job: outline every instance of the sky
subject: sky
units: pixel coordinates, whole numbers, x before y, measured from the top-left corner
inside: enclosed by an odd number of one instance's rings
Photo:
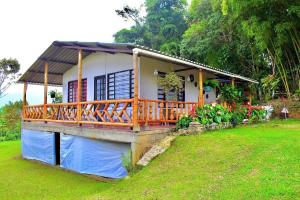
[[[0,16],[1,29],[0,34],[0,59],[5,58],[16,58],[21,65],[21,73],[24,73],[31,65],[46,49],[54,40],[79,41],[113,42],[113,34],[123,28],[128,28],[134,23],[130,22],[126,22],[115,13],[115,9],[121,9],[125,4],[135,7],[139,7],[145,0],[84,0],[86,1],[78,0],[1,0],[0,5],[1,9]],[[15,84],[10,87],[5,97],[0,99],[0,106],[10,101],[14,101],[22,99],[23,91],[23,84]],[[43,103],[43,87],[39,86],[29,85],[27,92],[27,99],[30,104],[36,104]]]

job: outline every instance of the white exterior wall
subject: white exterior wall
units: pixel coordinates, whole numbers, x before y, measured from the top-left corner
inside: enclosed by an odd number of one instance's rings
[[[184,68],[185,67],[174,64],[147,57],[142,57],[140,65],[141,65],[140,72],[140,94],[141,98],[150,99],[157,99],[158,94],[157,93],[158,87],[157,80],[157,76],[154,75],[154,71],[156,70],[167,73],[175,70]],[[194,102],[198,102],[199,90],[199,72],[196,68],[195,70],[190,70],[179,72],[177,74],[185,77],[185,81],[191,73],[194,77],[194,82],[190,82],[186,81],[185,84],[185,101]],[[205,97],[205,103],[210,103],[216,101],[216,91],[212,91],[207,93],[209,97],[207,100]],[[205,73],[204,80],[208,78],[213,78],[215,75]],[[197,83],[197,87],[193,86],[196,81]]]
[[[131,55],[118,53],[119,54],[112,54],[99,52],[91,54],[84,59],[83,58],[82,79],[87,78],[87,101],[94,101],[94,77],[104,75],[111,73],[120,71],[125,70],[133,69],[133,63]],[[63,102],[68,102],[68,82],[71,81],[77,80],[77,64],[69,70],[63,74]]]
[[[122,53],[112,54],[100,52],[88,55],[83,61],[83,72],[82,79],[87,78],[87,101],[94,101],[94,77],[104,75],[115,72],[126,70],[133,69],[133,63],[132,56],[127,54],[120,54]],[[184,67],[170,63],[151,58],[145,57],[141,57],[140,61],[139,88],[139,93],[141,98],[150,99],[157,99],[158,87],[157,78],[154,74],[154,70],[167,73],[175,70],[184,68]],[[198,102],[199,88],[199,74],[197,69],[179,72],[177,74],[185,77],[185,80],[187,80],[188,75],[193,74],[196,79],[192,82],[185,82],[185,101],[194,102]],[[68,95],[68,82],[71,81],[77,80],[77,64],[69,70],[63,74],[63,103],[68,101],[67,93]],[[205,103],[215,102],[216,98],[215,91],[210,91],[208,100],[205,97]],[[208,78],[212,78],[215,76],[208,74],[204,74],[204,80]],[[196,82],[198,83],[196,88],[193,83]]]

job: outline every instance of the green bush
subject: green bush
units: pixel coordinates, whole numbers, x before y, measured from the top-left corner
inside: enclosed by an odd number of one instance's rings
[[[249,122],[256,122],[263,121],[265,118],[267,113],[266,110],[262,109],[253,109],[250,111],[248,111]]]
[[[248,110],[247,108],[239,107],[237,107],[233,112],[232,110],[232,115],[231,120],[230,120],[232,124],[234,127],[239,124],[242,124],[243,120],[247,118],[247,114]]]
[[[196,119],[194,119],[203,125],[208,125],[214,123],[219,124],[223,122],[229,122],[231,118],[231,114],[227,109],[220,105],[217,105],[213,106],[209,104],[207,104],[202,107],[197,107],[196,110]]]
[[[177,120],[176,128],[179,129],[186,129],[190,126],[189,125],[193,120],[192,116],[188,115],[183,115],[183,117],[182,115],[178,121]]]
[[[10,102],[2,107],[0,110],[0,141],[15,140],[16,140],[20,138],[21,123],[21,115],[22,101],[18,101],[14,103]]]

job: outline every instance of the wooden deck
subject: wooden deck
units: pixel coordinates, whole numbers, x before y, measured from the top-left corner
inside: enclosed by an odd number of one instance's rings
[[[199,102],[188,102],[168,101],[156,100],[138,99],[137,112],[134,111],[134,106],[133,108],[134,99],[120,99],[118,100],[112,100],[94,101],[70,103],[44,104],[36,105],[27,105],[23,107],[22,117],[23,121],[31,122],[38,121],[48,123],[56,123],[83,126],[87,128],[94,128],[111,129],[112,127],[130,131],[134,125],[134,120],[136,120],[141,129],[151,128],[168,127],[175,124],[182,114],[189,113]],[[138,115],[135,117],[135,113]]]

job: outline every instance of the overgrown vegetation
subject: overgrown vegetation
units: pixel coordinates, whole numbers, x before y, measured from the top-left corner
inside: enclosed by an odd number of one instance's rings
[[[123,29],[115,34],[115,41],[120,42],[130,42],[148,46],[174,55],[178,55],[206,64],[259,80],[260,84],[254,90],[261,100],[284,96],[290,98],[300,90],[300,39],[299,35],[300,25],[300,6],[298,0],[289,0],[265,1],[257,0],[249,1],[227,0],[192,0],[188,8],[185,0],[145,0],[146,16],[140,16],[139,9],[134,9],[129,6],[123,8],[120,15],[126,19],[134,19],[136,25],[129,29]],[[272,78],[271,88],[265,85],[269,78]]]
[[[177,129],[184,129],[188,128],[190,123],[193,121],[198,122],[204,126],[208,127],[209,125],[216,124],[216,125],[224,123],[231,123],[234,127],[239,124],[242,124],[244,121],[248,123],[261,122],[266,120],[266,115],[267,113],[265,109],[254,108],[250,106],[246,107],[243,107],[237,104],[230,111],[226,108],[220,105],[215,105],[205,104],[205,105],[194,108],[192,112],[188,114],[184,114],[184,115],[180,117],[177,123]]]
[[[21,121],[20,116],[21,118],[22,101],[17,101],[13,103],[11,102],[10,102],[2,107],[0,109],[0,142],[3,141],[12,140],[16,140],[20,138]]]

